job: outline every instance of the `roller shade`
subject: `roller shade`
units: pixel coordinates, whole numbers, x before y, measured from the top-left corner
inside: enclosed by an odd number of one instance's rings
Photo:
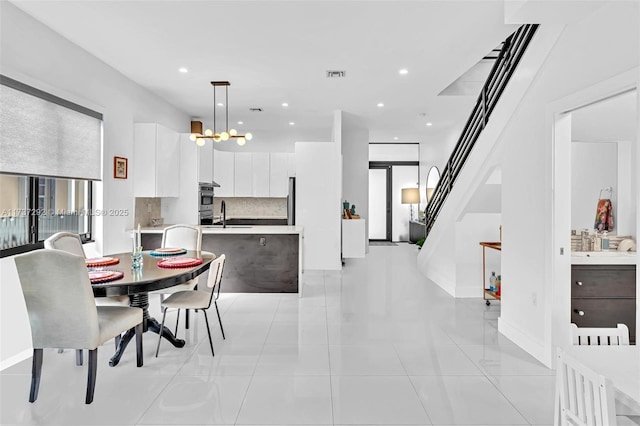
[[[96,180],[101,180],[101,150],[102,118],[101,114],[16,81],[4,76],[0,76],[0,173]]]

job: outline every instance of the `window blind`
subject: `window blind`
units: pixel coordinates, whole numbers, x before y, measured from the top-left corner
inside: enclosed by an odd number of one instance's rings
[[[102,115],[91,110],[11,79],[5,76],[0,76],[0,173],[95,180],[101,180],[101,165]]]

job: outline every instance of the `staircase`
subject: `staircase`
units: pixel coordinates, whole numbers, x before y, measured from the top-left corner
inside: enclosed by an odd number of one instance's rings
[[[491,114],[518,65],[535,33],[538,27],[535,23],[522,26],[505,40],[485,83],[469,118],[441,175],[440,179],[426,208],[426,233],[427,237],[456,181],[471,151],[490,118]]]

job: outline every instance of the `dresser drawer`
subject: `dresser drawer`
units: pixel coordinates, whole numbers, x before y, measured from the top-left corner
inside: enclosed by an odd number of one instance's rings
[[[571,275],[572,279],[571,284],[571,297],[626,297],[635,298],[636,294],[636,276],[635,265],[573,265]]]
[[[631,340],[635,342],[636,318],[636,304],[635,299],[572,299],[571,304],[571,322],[575,323],[578,327],[615,327],[619,323],[627,325],[630,332]]]

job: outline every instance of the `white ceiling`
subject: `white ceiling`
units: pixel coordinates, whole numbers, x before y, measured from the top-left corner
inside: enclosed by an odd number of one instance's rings
[[[132,79],[193,117],[199,117],[210,127],[213,115],[213,90],[209,82],[213,80],[231,81],[229,92],[230,124],[242,119],[245,124],[236,128],[254,133],[254,143],[284,143],[331,138],[332,110],[340,109],[363,117],[369,128],[371,141],[405,141],[438,142],[440,136],[461,128],[475,101],[475,96],[437,96],[440,92],[476,63],[518,27],[504,24],[502,0],[484,1],[241,1],[51,1],[14,0],[15,5]],[[326,79],[325,70],[346,70],[346,79]],[[263,113],[249,113],[249,107],[264,107]],[[406,67],[410,73],[402,76],[397,72]],[[178,73],[180,67],[188,67],[188,74]],[[288,101],[288,109],[280,106]]]

